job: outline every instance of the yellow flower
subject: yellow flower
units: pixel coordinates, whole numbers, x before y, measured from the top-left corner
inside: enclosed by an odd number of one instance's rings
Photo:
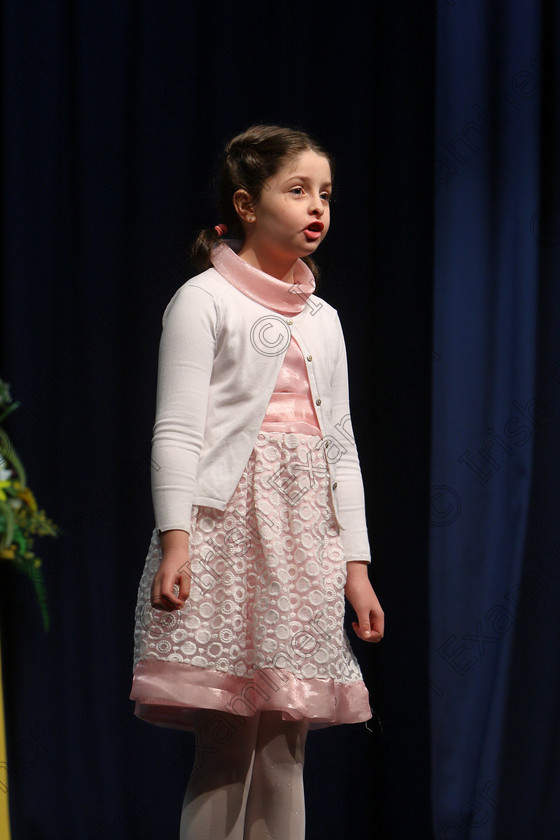
[[[3,489],[4,488],[10,486],[11,482],[7,481],[0,481],[0,501],[5,501],[7,500],[7,496]]]
[[[18,497],[22,499],[32,511],[37,511],[37,503],[33,494],[31,490],[27,487],[22,489],[17,493]]]

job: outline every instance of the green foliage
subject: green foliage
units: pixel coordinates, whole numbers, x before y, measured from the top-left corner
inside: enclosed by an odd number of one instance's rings
[[[49,519],[44,510],[39,509],[34,495],[26,483],[26,475],[22,464],[5,430],[0,425],[0,559],[11,563],[32,581],[42,614],[44,629],[48,631],[50,624],[46,588],[42,571],[42,562],[33,551],[34,537],[57,536],[61,533],[59,527]],[[14,410],[20,405],[11,399],[9,385],[0,379],[0,423]]]

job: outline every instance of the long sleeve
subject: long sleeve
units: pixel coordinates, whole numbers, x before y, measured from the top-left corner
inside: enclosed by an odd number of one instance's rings
[[[193,494],[205,427],[209,385],[214,359],[219,318],[214,298],[204,289],[186,284],[180,288],[169,303],[163,316],[163,326],[159,348],[156,417],[153,430],[151,474],[152,494],[156,526],[160,532],[172,529],[184,530],[190,533]]]
[[[365,512],[365,502],[362,476],[350,417],[347,359],[345,344],[341,325],[337,315],[338,339],[338,359],[332,379],[332,422],[336,432],[327,450],[327,457],[331,463],[335,461],[337,480],[333,492],[337,494],[337,501],[340,522],[342,526],[341,537],[347,561],[358,560],[371,561]]]

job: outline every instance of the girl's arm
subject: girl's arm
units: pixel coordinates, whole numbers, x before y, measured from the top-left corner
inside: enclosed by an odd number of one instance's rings
[[[336,315],[336,326],[338,337],[337,359],[331,380],[331,417],[335,432],[337,446],[332,448],[338,453],[335,465],[337,488],[332,490],[336,497],[340,522],[343,527],[340,535],[347,561],[369,562],[371,557],[366,522],[363,482],[350,414],[347,362],[346,349],[341,324]]]
[[[162,549],[162,559],[152,585],[152,606],[164,610],[180,609],[190,593],[189,537],[193,494],[205,427],[209,385],[215,354],[217,326],[217,311],[214,299],[207,291],[195,285],[185,284],[176,293],[165,310],[159,352],[156,415],[152,441],[151,481],[155,519]]]
[[[350,416],[346,349],[341,325],[337,316],[337,325],[339,333],[339,346],[338,359],[332,381],[332,417],[335,428],[340,431],[341,456],[336,466],[339,516],[344,529],[341,533],[341,539],[347,560],[347,578],[345,588],[346,597],[356,613],[357,619],[352,625],[357,636],[365,641],[378,642],[384,637],[384,613],[369,580],[368,571],[370,552],[365,513],[365,503],[362,477],[357,450],[355,444]]]
[[[156,526],[159,532],[178,529],[190,532],[192,503],[200,454],[205,432],[209,385],[215,356],[217,327],[217,308],[213,297],[204,289],[189,282],[180,288],[170,302],[164,314],[159,351],[156,414],[152,440],[151,483]]]

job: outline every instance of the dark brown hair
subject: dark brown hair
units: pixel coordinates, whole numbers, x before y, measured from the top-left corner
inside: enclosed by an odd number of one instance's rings
[[[287,161],[305,151],[310,150],[326,157],[334,177],[334,161],[331,155],[306,133],[300,130],[272,125],[255,125],[230,140],[224,150],[217,178],[218,203],[220,214],[219,222],[227,225],[229,237],[244,240],[244,230],[233,204],[233,196],[240,188],[247,191],[255,203],[259,200],[263,188],[268,179],[274,176]],[[203,271],[211,266],[210,255],[213,246],[221,238],[213,227],[200,231],[192,247],[191,258],[198,270]],[[319,272],[312,257],[304,257],[303,261],[308,265],[317,281]]]

